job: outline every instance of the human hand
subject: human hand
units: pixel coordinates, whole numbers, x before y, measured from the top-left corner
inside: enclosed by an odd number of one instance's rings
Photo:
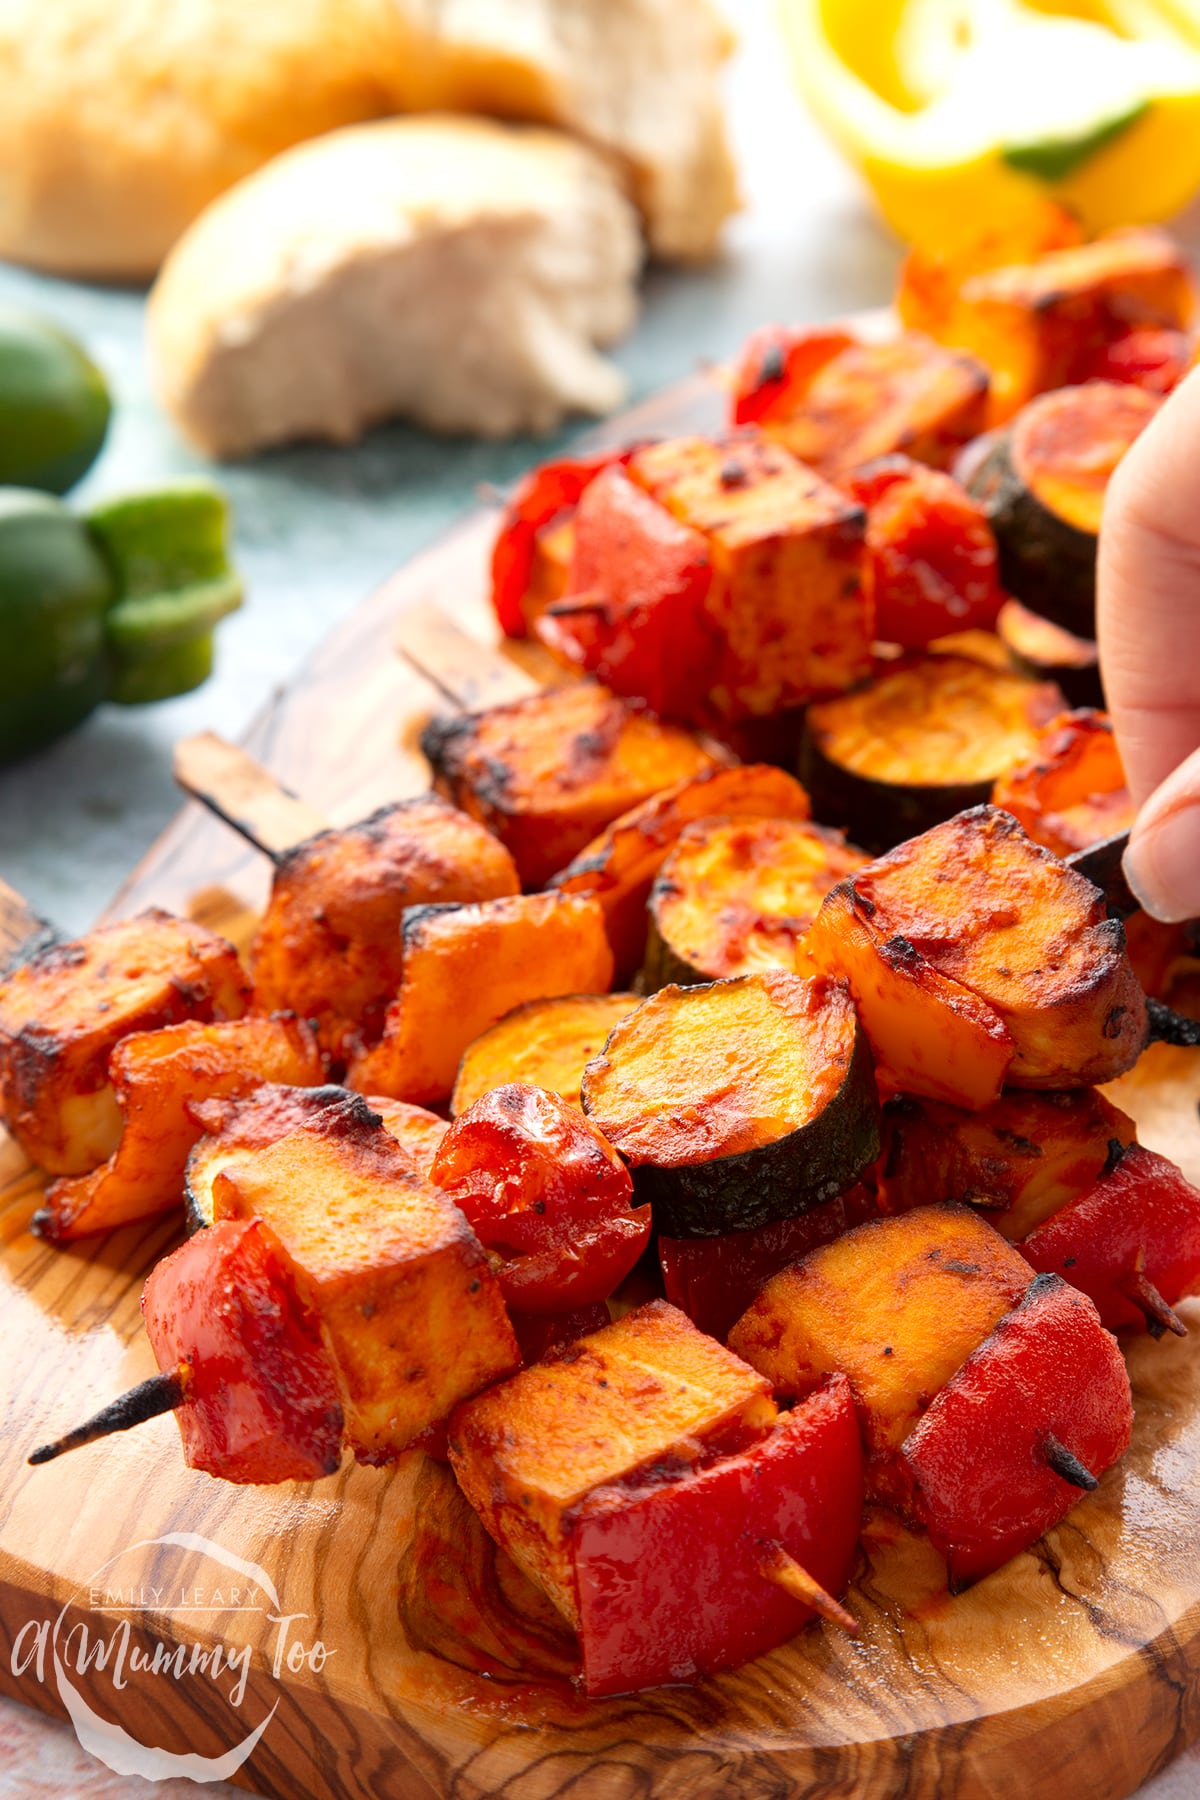
[[[1139,809],[1124,864],[1130,887],[1150,915],[1168,922],[1200,917],[1200,370],[1196,370],[1180,385],[1122,460],[1109,486],[1100,543],[1098,578],[1098,634],[1103,682],[1131,793]]]

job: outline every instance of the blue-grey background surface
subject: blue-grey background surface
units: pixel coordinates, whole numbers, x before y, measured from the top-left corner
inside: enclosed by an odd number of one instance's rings
[[[220,472],[236,510],[236,554],[249,582],[248,605],[222,627],[217,676],[196,694],[149,710],[102,709],[82,730],[35,759],[0,774],[0,875],[67,929],[86,928],[179,806],[168,763],[175,739],[203,727],[235,737],[340,617],[469,505],[480,482],[504,483],[566,439],[498,445],[440,441],[396,426],[379,432],[353,451],[295,450]],[[811,321],[887,302],[899,263],[900,249],[874,220],[855,179],[802,114],[790,91],[767,0],[726,0],[743,40],[728,85],[747,208],[728,230],[725,259],[702,272],[650,271],[640,327],[616,353],[637,398],[731,352],[750,329],[768,319]],[[27,304],[51,314],[85,340],[113,385],[120,411],[103,457],[77,494],[83,501],[203,467],[178,441],[150,395],[142,353],[142,296],[43,279],[0,263],[0,302]],[[185,1800],[199,1791],[192,1783],[115,1777],[81,1751],[68,1728],[0,1700],[0,1800]],[[1194,1750],[1142,1791],[1140,1800],[1200,1800],[1200,1752]],[[221,1784],[204,1791],[235,1800],[239,1790]],[[1183,235],[1200,243],[1194,215]]]
[[[301,447],[220,471],[236,512],[236,555],[249,583],[247,605],[220,629],[217,676],[195,694],[149,709],[102,708],[78,733],[0,776],[0,875],[60,925],[75,931],[89,924],[179,805],[169,772],[170,746],[184,733],[208,727],[234,737],[340,617],[464,510],[481,482],[503,483],[572,435],[502,444],[439,440],[400,425],[382,429],[353,450]],[[853,177],[805,119],[790,89],[765,0],[745,0],[737,9],[745,40],[729,82],[747,207],[729,229],[724,260],[698,273],[656,267],[647,273],[643,316],[635,333],[614,351],[637,398],[732,350],[751,328],[769,318],[813,320],[886,301],[898,261],[899,249],[872,217]],[[143,352],[141,293],[79,286],[0,264],[0,301],[31,306],[50,314],[85,341],[112,384],[117,403],[115,424],[102,457],[75,497],[84,501],[205,467],[177,438],[150,393]]]

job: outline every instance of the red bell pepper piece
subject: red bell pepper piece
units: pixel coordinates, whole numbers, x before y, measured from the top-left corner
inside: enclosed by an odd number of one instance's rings
[[[230,1221],[200,1231],[150,1271],[141,1300],[146,1328],[160,1371],[182,1370],[183,1398],[176,1410],[187,1465],[231,1482],[264,1484],[288,1480],[309,1481],[336,1472],[341,1460],[343,1419],[336,1378],[315,1311],[300,1298],[289,1259],[275,1234],[260,1220]]]
[[[682,523],[619,467],[610,467],[597,476],[581,499],[576,515],[567,594],[537,620],[536,633],[556,655],[601,679],[613,692],[643,700],[655,711],[668,716],[691,716],[715,679],[722,645],[704,607],[712,579],[709,545],[702,533]]]
[[[620,1485],[593,1490],[578,1512],[574,1556],[580,1610],[585,1686],[590,1695],[606,1695],[690,1679],[758,1656],[795,1633],[814,1616],[814,1610],[763,1573],[773,1556],[790,1555],[830,1596],[842,1593],[849,1579],[861,1521],[863,1486],[862,1453],[849,1382],[837,1375],[751,1446],[678,1478],[641,1487]]]
[[[621,1159],[589,1120],[560,1096],[527,1084],[512,1083],[486,1093],[454,1121],[438,1149],[430,1174],[462,1211],[493,1260],[506,1303],[517,1312],[557,1315],[602,1303],[633,1266],[650,1240],[650,1207],[631,1207],[632,1181]]]
[[[658,1236],[658,1247],[666,1298],[689,1316],[700,1329],[724,1343],[730,1330],[772,1277],[785,1267],[879,1211],[874,1199],[860,1185],[849,1194],[817,1207],[804,1215],[758,1228],[709,1238],[681,1239]]]
[[[1114,1139],[1109,1166],[1092,1186],[1034,1229],[1018,1247],[1036,1270],[1057,1273],[1091,1298],[1109,1330],[1127,1329],[1161,1336],[1166,1329],[1184,1331],[1172,1310],[1176,1302],[1200,1289],[1200,1193],[1171,1161],[1135,1144],[1123,1148]]]
[[[901,1464],[912,1484],[913,1511],[946,1559],[952,1588],[959,1591],[1007,1562],[1057,1524],[1127,1449],[1134,1420],[1129,1379],[1116,1341],[1102,1325],[1092,1302],[1053,1275],[1040,1275],[936,1397],[900,1449]]]
[[[492,601],[499,623],[506,636],[517,638],[528,635],[522,602],[530,583],[538,532],[576,505],[596,474],[615,461],[625,461],[632,452],[606,451],[587,457],[568,458],[544,464],[528,473],[517,485],[504,510],[491,557]]]
[[[799,405],[812,381],[824,366],[858,340],[838,329],[791,330],[770,324],[754,332],[745,345],[734,374],[732,414],[734,424],[755,424],[789,417]]]
[[[1139,327],[1122,333],[1098,351],[1079,378],[1125,383],[1137,386],[1152,394],[1165,396],[1181,381],[1189,366],[1190,349],[1187,335],[1179,330],[1160,327]]]
[[[868,510],[867,541],[878,638],[910,648],[922,648],[937,638],[969,629],[992,629],[1005,598],[999,582],[997,544],[983,509],[953,478],[902,455],[892,455],[864,466],[843,484]]]

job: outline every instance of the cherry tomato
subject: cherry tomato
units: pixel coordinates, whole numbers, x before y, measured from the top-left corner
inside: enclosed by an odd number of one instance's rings
[[[506,1303],[517,1312],[563,1314],[603,1301],[631,1269],[648,1242],[651,1226],[650,1207],[631,1207],[632,1182],[620,1158],[589,1120],[561,1097],[528,1084],[513,1083],[486,1093],[453,1123],[433,1159],[432,1178],[464,1212],[493,1261]]]
[[[1179,382],[1188,369],[1190,349],[1187,334],[1174,329],[1153,327],[1140,327],[1123,333],[1102,348],[1089,363],[1081,379],[1094,379],[1135,385],[1154,395],[1167,395]]]
[[[846,489],[868,509],[867,541],[876,611],[876,633],[881,640],[920,649],[939,637],[971,629],[991,629],[1005,597],[1000,585],[996,542],[982,507],[950,476],[896,454],[864,466],[845,482]]]

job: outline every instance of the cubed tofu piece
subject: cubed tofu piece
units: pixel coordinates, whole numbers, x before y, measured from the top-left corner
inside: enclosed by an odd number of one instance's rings
[[[851,1380],[873,1469],[873,1489],[887,1495],[894,1479],[894,1455],[932,1400],[1026,1290],[1031,1270],[1021,1255],[967,1207],[937,1206],[863,1224],[774,1276],[730,1333],[730,1349],[768,1377],[783,1395],[804,1395],[839,1370]]]
[[[629,463],[629,474],[678,519],[708,538],[713,570],[704,609],[724,644],[718,674],[709,695],[715,713],[728,722],[766,716],[803,704],[818,695],[841,691],[869,672],[873,617],[864,585],[866,513],[777,444],[749,434],[722,439],[688,438],[645,447]]]
[[[82,939],[46,949],[0,981],[0,1104],[7,1127],[33,1161],[52,1174],[77,1175],[96,1167],[115,1151],[121,1135],[121,1116],[108,1074],[110,1054],[126,1036],[188,1020],[238,1019],[245,1010],[249,986],[232,945],[196,924],[153,909],[130,920],[99,928]]]
[[[854,469],[877,458],[899,452],[939,469],[948,469],[959,449],[985,428],[989,380],[987,367],[970,355],[946,349],[918,332],[907,332],[879,343],[853,343],[808,371],[806,379],[791,380],[760,422],[761,429],[829,480],[840,480]]]
[[[386,1009],[399,984],[402,952],[400,925],[404,908],[419,904],[466,903],[517,894],[520,884],[510,854],[487,830],[436,795],[386,805],[355,826],[322,832],[284,853],[276,865],[270,901],[255,936],[251,956],[257,1002],[264,1008],[290,1009],[314,1022],[323,1050],[339,1061],[379,1038]]]
[[[244,1097],[266,1082],[305,1088],[321,1082],[324,1065],[309,1025],[292,1016],[256,1017],[206,1024],[193,1020],[124,1038],[110,1060],[110,1075],[123,1122],[120,1144],[106,1162],[83,1176],[59,1179],[51,1187],[33,1225],[45,1236],[60,1242],[105,1231],[176,1208],[183,1202],[187,1159],[204,1130],[193,1109],[198,1103]]]
[[[1044,1219],[1093,1186],[1111,1158],[1113,1145],[1127,1146],[1137,1141],[1134,1122],[1093,1087],[1056,1092],[1009,1089],[987,1109],[975,1113],[934,1101],[899,1095],[883,1109],[883,1150],[878,1167],[878,1192],[883,1211],[897,1213],[933,1203],[949,1201],[971,1204],[984,1212],[988,1223],[1010,1241],[1019,1242]]]
[[[539,894],[461,907],[410,909],[403,918],[403,975],[379,1044],[352,1064],[348,1080],[361,1091],[423,1104],[443,1102],[451,1094],[463,1053],[476,1037],[519,1004],[558,995],[605,991],[612,985],[613,959],[605,932],[603,911],[594,899],[566,895]]]
[[[992,392],[989,425],[1002,424],[1037,394],[1081,381],[1098,372],[1097,359],[1109,344],[1137,328],[1190,329],[1196,314],[1196,285],[1183,250],[1165,231],[1144,227],[1114,231],[1088,243],[1056,250],[1033,261],[989,269],[966,278],[937,333],[944,343],[967,349],[992,371]]]
[[[651,1471],[664,1480],[716,1454],[732,1453],[766,1434],[777,1417],[768,1381],[700,1331],[667,1302],[653,1302],[580,1341],[553,1361],[538,1364],[459,1409],[450,1424],[450,1455],[459,1482],[491,1533],[578,1629],[580,1616],[573,1560],[579,1510],[593,1491]]]
[[[422,744],[434,770],[438,788],[457,806],[496,834],[511,852],[525,889],[540,889],[612,820],[652,795],[730,759],[726,752],[682,727],[663,723],[643,708],[593,683],[573,683],[475,714],[435,718],[423,733]]]
[[[461,1213],[440,1190],[424,1179],[360,1098],[350,1095],[272,1146],[232,1158],[212,1181],[216,1216],[264,1219],[292,1258],[323,1324],[339,1374],[347,1439],[360,1462],[390,1462],[466,1398],[520,1366],[519,1351],[499,1290],[480,1245]]]
[[[887,1079],[895,1088],[976,1109],[997,1099],[1001,1081],[1020,1087],[1058,1089],[1102,1083],[1130,1069],[1147,1042],[1146,1004],[1126,952],[1123,927],[1109,916],[1102,891],[1027,837],[1012,816],[987,806],[970,809],[894,849],[832,891],[803,947],[819,968],[846,978]],[[959,1060],[972,1053],[959,1024],[969,1025],[979,1050],[975,1062]],[[1005,1036],[1012,1048],[1004,1065]]]

